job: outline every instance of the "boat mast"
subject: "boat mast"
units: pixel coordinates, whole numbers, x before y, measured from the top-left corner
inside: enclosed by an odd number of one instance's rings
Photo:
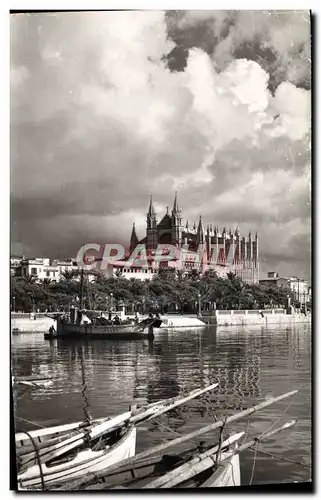
[[[83,305],[83,301],[84,285],[84,271],[85,270],[81,269],[80,282],[80,296],[79,309],[81,310]]]

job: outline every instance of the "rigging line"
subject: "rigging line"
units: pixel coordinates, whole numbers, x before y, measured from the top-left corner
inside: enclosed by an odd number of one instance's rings
[[[250,480],[249,485],[251,485],[253,480],[255,468],[256,462],[257,451],[257,447],[258,441],[256,441],[254,452],[254,455],[252,469],[251,476]]]
[[[89,407],[87,387],[85,376],[84,354],[83,347],[83,346],[82,345],[81,352],[81,362],[82,382],[82,395],[84,399],[84,409],[83,407],[85,418],[85,422],[89,425],[91,425],[92,419],[92,418],[89,412]]]
[[[311,466],[298,461],[293,460],[283,457],[279,455],[272,454],[263,450],[259,448],[257,450],[258,452],[269,456],[273,458],[276,458],[282,460],[299,465],[306,468],[310,469],[312,468]],[[252,447],[248,449],[252,449],[254,451]]]
[[[41,481],[42,491],[46,490],[45,489],[44,474],[43,476],[42,464],[39,455],[39,450],[37,445],[35,441],[29,432],[25,431],[23,431],[29,438],[31,441],[34,447],[39,468]]]
[[[266,429],[263,432],[259,437],[260,440],[264,435],[264,434],[275,426],[282,418],[288,410],[293,403],[293,402],[295,395],[292,398],[292,399],[283,412],[279,418]]]
[[[219,458],[221,453],[222,444],[223,440],[223,434],[226,423],[227,418],[226,416],[222,426],[220,427],[219,440],[218,448],[215,461],[215,466],[217,467],[219,462]]]
[[[176,435],[180,436],[182,435],[178,432],[172,429],[164,424],[160,422],[156,419],[153,419],[155,423],[156,423],[161,426],[165,429],[172,433]],[[198,443],[191,439],[190,439],[186,441],[188,441],[192,443],[197,446],[198,446]]]
[[[242,445],[246,442],[248,435],[249,426],[251,415],[249,415],[247,420],[247,424],[245,432],[245,434],[244,438],[242,442]]]
[[[39,427],[44,429],[46,427],[44,426],[28,420],[21,417],[15,416],[15,419],[17,419],[31,424]],[[22,431],[20,432],[24,432],[26,431]]]

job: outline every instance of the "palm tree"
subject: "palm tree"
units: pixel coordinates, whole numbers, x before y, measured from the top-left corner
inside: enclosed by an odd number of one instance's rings
[[[62,281],[66,281],[68,282],[73,281],[76,276],[79,276],[79,271],[73,270],[66,270],[61,273],[61,279]]]
[[[32,275],[26,275],[21,278],[21,280],[22,282],[28,285],[34,285],[36,283],[37,279],[37,277]]]
[[[225,292],[225,299],[230,309],[236,308],[237,309],[243,308],[247,308],[251,307],[254,301],[253,295],[251,289],[252,288],[233,273],[227,273],[227,286]]]
[[[122,269],[118,268],[115,272],[115,274],[116,278],[120,278],[123,274],[123,273]]]

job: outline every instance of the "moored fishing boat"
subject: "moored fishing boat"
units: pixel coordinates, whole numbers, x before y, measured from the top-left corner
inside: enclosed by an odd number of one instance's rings
[[[83,318],[89,318],[90,312],[88,311],[81,311],[81,319],[75,321],[72,313],[70,321],[65,319],[57,319],[57,330],[51,329],[49,333],[44,334],[45,339],[82,337],[89,338],[111,338],[136,339],[153,339],[153,329],[157,328],[161,325],[162,321],[156,318],[145,320],[138,324],[130,324],[123,322],[119,324],[96,324]]]
[[[139,339],[144,338],[149,339],[153,339],[153,329],[161,327],[162,321],[159,317],[149,317],[138,323],[132,320],[120,318],[116,313],[112,319],[112,311],[106,312],[84,309],[83,305],[84,273],[82,269],[81,273],[79,307],[71,307],[70,313],[62,315],[59,313],[48,314],[46,315],[56,321],[56,328],[51,326],[48,333],[43,334],[46,340],[58,338],[78,338],[82,337],[89,338],[110,338]]]
[[[96,473],[135,454],[136,436],[136,426],[158,416],[206,392],[215,388],[218,384],[213,384],[205,388],[194,390],[183,397],[179,396],[147,405],[141,408],[132,407],[129,411],[110,419],[101,419],[90,422],[81,422],[16,434],[16,450],[18,470],[18,483],[20,489],[48,489],[64,481],[79,478],[88,473]]]

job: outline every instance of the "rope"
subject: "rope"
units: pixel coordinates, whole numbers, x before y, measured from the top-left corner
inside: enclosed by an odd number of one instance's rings
[[[82,351],[81,355],[81,359],[82,379],[82,395],[84,399],[84,408],[83,408],[85,416],[85,420],[86,424],[91,425],[92,419],[92,418],[88,410],[89,406],[87,391],[87,387],[85,377],[85,373],[84,360],[83,351]]]
[[[40,424],[38,424],[28,420],[21,417],[15,416],[15,420],[16,419],[23,421],[32,425],[37,426],[44,429],[46,427]],[[25,431],[20,431],[23,432],[27,432]]]
[[[39,455],[38,450],[38,448],[34,440],[30,434],[30,433],[26,431],[21,431],[23,432],[28,436],[32,443],[34,447],[39,468],[41,481],[41,486],[43,491],[45,490],[45,486],[44,477],[43,473],[42,466]]]
[[[219,439],[218,446],[218,450],[216,455],[215,464],[216,468],[218,466],[219,458],[221,451],[223,439],[223,432],[226,424],[227,418],[226,416],[222,426],[220,428]]]
[[[251,415],[249,415],[247,420],[247,424],[245,432],[245,434],[244,438],[242,442],[242,445],[246,442],[248,435],[249,426]]]
[[[156,419],[153,419],[154,422],[161,426],[165,429],[174,434],[181,437],[182,435],[176,431],[175,431],[169,427],[164,424],[160,422]],[[198,446],[198,443],[191,439],[185,441],[190,442],[195,445]]]
[[[251,476],[250,480],[249,485],[251,485],[253,480],[255,468],[256,463],[257,449],[257,444],[258,442],[257,438],[255,438],[256,442],[254,452],[253,462]]]
[[[259,448],[257,448],[257,451],[260,453],[264,454],[273,458],[275,458],[299,465],[306,468],[310,469],[312,468],[311,466],[298,461],[297,461],[282,457],[282,456],[269,453],[264,451]],[[250,448],[248,449],[252,449],[254,448]]]
[[[275,426],[282,418],[288,410],[293,403],[293,398],[294,400],[295,394],[292,399],[289,404],[288,404],[286,408],[278,419],[266,429],[263,432],[259,437],[260,440],[264,434]]]
[[[264,430],[261,435],[257,438],[255,438],[256,444],[255,443],[254,454],[253,463],[251,476],[249,485],[250,484],[251,485],[253,480],[255,467],[256,463],[256,458],[258,449],[257,446],[258,443],[264,435],[265,434],[275,426],[282,418],[291,406],[293,403],[294,395],[290,402],[277,420]],[[253,447],[250,448],[253,450]],[[248,418],[248,422],[249,424],[249,420]]]

